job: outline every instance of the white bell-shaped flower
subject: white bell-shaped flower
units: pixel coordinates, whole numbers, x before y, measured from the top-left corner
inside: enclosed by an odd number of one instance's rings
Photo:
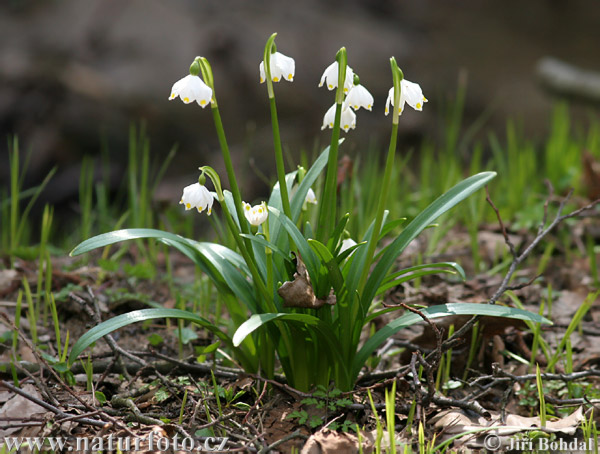
[[[350,108],[346,108],[342,107],[341,119],[340,123],[340,127],[346,132],[356,127],[356,114]],[[329,127],[330,129],[334,127],[336,107],[336,103],[325,113],[323,121],[322,130]]]
[[[338,69],[339,65],[337,61],[334,61],[331,65],[326,68],[320,80],[319,87],[322,87],[325,82],[328,89],[332,90],[337,87],[338,83]],[[344,83],[344,92],[347,93],[353,87],[354,79],[354,73],[351,67],[347,65],[346,70],[346,75]]]
[[[423,104],[428,101],[424,96],[421,88],[418,84],[402,79],[401,84],[400,105],[398,106],[399,114],[403,112],[405,103],[408,103],[414,110],[422,111]],[[394,105],[394,88],[392,87],[389,92],[386,102],[385,113],[387,116],[389,112],[389,105]]]
[[[293,58],[284,55],[278,52],[276,52],[271,54],[270,61],[270,66],[272,81],[274,82],[278,82],[283,79],[287,80],[291,82],[295,74],[295,62]],[[262,61],[259,66],[260,76],[260,82],[264,83],[266,78],[264,66],[264,61]]]
[[[267,220],[268,216],[268,210],[265,201],[258,205],[253,206],[243,201],[244,214],[249,223],[253,226],[259,226]]]
[[[356,110],[362,107],[370,111],[372,108],[374,102],[374,98],[366,88],[359,84],[353,86],[350,90],[344,102],[344,107],[346,108],[349,106]]]
[[[199,213],[207,209],[207,213],[210,217],[212,211],[212,207],[215,196],[204,186],[199,183],[195,183],[184,188],[180,204],[184,204],[186,210],[189,210],[193,208],[197,209]]]
[[[190,74],[189,75],[179,80],[173,85],[169,99],[172,100],[179,96],[184,103],[188,104],[195,101],[203,108],[207,106],[211,101],[212,93],[212,89],[202,81],[201,77]]]
[[[306,195],[305,199],[305,203],[316,204],[318,203],[316,196],[312,188],[309,188]]]

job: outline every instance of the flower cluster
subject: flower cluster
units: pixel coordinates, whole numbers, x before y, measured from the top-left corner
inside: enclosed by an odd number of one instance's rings
[[[340,127],[346,132],[356,127],[356,114],[353,112],[358,110],[362,107],[368,110],[372,109],[374,99],[367,89],[358,83],[354,82],[358,79],[351,67],[347,66],[343,92],[347,94],[342,107]],[[318,86],[321,87],[326,83],[328,89],[332,90],[338,86],[338,79],[339,63],[336,61],[325,69]],[[326,113],[323,120],[322,130],[328,127],[333,129],[335,121],[336,104],[333,104]]]
[[[346,66],[346,73],[343,86],[344,98],[341,107],[340,128],[347,132],[356,127],[356,112],[361,108],[371,111],[374,103],[374,98],[368,90],[360,84],[358,77],[350,66]],[[177,81],[172,87],[169,101],[179,97],[186,105],[195,101],[203,108],[212,102],[217,103],[213,98],[212,73],[208,77],[207,81],[211,86],[207,85],[198,75],[197,64],[203,58],[197,57],[190,69],[190,74]],[[188,210],[195,208],[200,212],[206,210],[210,216],[215,195],[198,182],[184,188],[183,195],[180,202]],[[295,74],[295,63],[294,59],[274,50],[270,55],[269,67],[272,81],[277,83],[281,80],[293,81]],[[398,114],[403,113],[405,102],[419,112],[427,100],[418,84],[402,79],[400,83],[400,95],[398,109]],[[253,206],[244,202],[243,209],[248,222],[253,226],[260,226],[268,217],[266,202]],[[330,91],[338,87],[339,64],[337,60],[326,68],[320,80],[319,87],[325,85]],[[325,112],[322,129],[335,127],[337,102]],[[390,103],[394,108],[394,87],[389,90],[384,112],[387,116],[390,111]],[[315,193],[310,188],[303,204],[317,204]],[[264,84],[266,77],[265,64],[263,60],[259,66],[260,82]],[[344,248],[350,243],[346,241]]]

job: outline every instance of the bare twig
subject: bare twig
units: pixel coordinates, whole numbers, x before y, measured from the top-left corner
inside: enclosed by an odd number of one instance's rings
[[[507,245],[513,256],[512,262],[501,283],[497,289],[487,302],[489,304],[495,304],[502,295],[510,288],[509,284],[515,272],[519,266],[531,253],[546,235],[562,222],[567,219],[576,217],[583,213],[592,209],[600,204],[600,199],[594,201],[567,214],[561,214],[565,206],[571,197],[572,191],[567,194],[567,196],[560,200],[556,216],[554,218],[546,228],[547,218],[547,205],[553,193],[553,188],[549,186],[550,195],[546,201],[544,218],[538,229],[538,233],[529,245],[518,255],[509,238],[501,218],[499,212],[489,197],[489,192],[487,198],[498,218]],[[480,317],[474,316],[458,330],[447,340],[443,343],[443,351],[453,347],[462,342],[462,338],[469,332]]]
[[[69,418],[75,416],[64,412],[58,408],[53,405],[49,404],[19,388],[3,380],[0,380],[0,387],[4,387],[10,391],[23,397],[38,405],[51,412],[63,418]],[[107,423],[99,420],[87,418],[80,418],[79,422],[90,425],[98,427],[104,427]]]

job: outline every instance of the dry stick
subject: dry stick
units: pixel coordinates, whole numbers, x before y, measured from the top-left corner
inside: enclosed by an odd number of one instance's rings
[[[54,405],[59,405],[59,403],[53,394],[48,389],[43,382],[39,380],[25,367],[21,367],[20,363],[16,361],[16,357],[12,356],[12,360],[9,364],[14,366],[21,371],[34,382],[39,389],[45,394],[47,399]],[[29,341],[23,332],[17,327],[13,321],[9,319],[8,315],[4,312],[0,312],[0,320],[4,324],[11,330],[17,333],[19,337],[39,360],[41,360],[34,347]]]
[[[546,201],[544,207],[545,212],[543,221],[538,228],[538,232],[535,238],[518,256],[513,245],[508,236],[497,207],[493,204],[486,185],[487,200],[495,212],[501,227],[505,241],[513,256],[513,260],[503,280],[494,294],[488,299],[487,304],[495,304],[500,297],[509,289],[509,283],[518,266],[527,258],[544,237],[560,223],[566,219],[576,217],[600,204],[600,198],[566,215],[562,214],[564,207],[572,195],[572,190],[560,201],[556,216],[548,226],[544,228],[547,221],[547,205],[549,200],[552,195],[552,190],[550,185],[550,196]],[[479,319],[479,316],[474,316],[458,330],[447,340],[443,343],[444,351],[457,345],[462,343],[462,338],[473,326]]]
[[[53,413],[59,416],[65,418],[72,417],[75,416],[64,412],[58,408],[53,405],[49,404],[38,398],[11,384],[3,380],[0,380],[0,387],[4,387],[13,392],[23,397]],[[82,417],[78,419],[79,422],[90,425],[98,427],[104,427],[107,423],[99,420]]]
[[[42,391],[50,402],[52,404],[56,406],[60,405],[59,401],[56,398],[53,393],[51,393],[44,382],[40,380],[36,377],[26,368],[21,366],[20,364],[13,355],[11,355],[13,360],[12,363],[15,367],[34,382],[36,387]],[[43,369],[39,369],[40,373]]]
[[[536,236],[529,246],[519,255],[508,234],[499,212],[490,197],[488,188],[486,185],[486,199],[496,214],[505,242],[514,258],[504,278],[494,294],[488,299],[488,304],[495,304],[500,297],[508,290],[522,288],[534,281],[537,277],[532,279],[525,285],[509,286],[510,281],[517,268],[530,254],[545,236],[561,222],[566,219],[574,217],[593,208],[600,203],[600,198],[566,215],[562,215],[562,210],[570,198],[572,191],[560,201],[557,213],[554,219],[547,228],[543,228],[547,222],[549,201],[553,194],[553,187],[547,182],[549,189],[549,196],[544,203],[544,215]],[[438,362],[443,352],[463,342],[462,337],[470,330],[480,317],[474,316],[448,339],[439,346],[425,358],[413,355],[413,361],[411,361],[411,368],[416,378],[415,358],[419,360],[427,370]],[[439,328],[419,311],[409,306],[403,305],[406,309],[418,314],[431,326],[439,340]],[[446,403],[450,402],[462,408],[466,408],[470,403],[464,399],[460,401],[445,399]],[[428,388],[431,393],[431,382],[428,375]],[[392,371],[394,375],[403,369]],[[469,400],[473,400],[470,395]],[[389,376],[388,372],[385,376]]]
[[[177,391],[169,380],[155,368],[144,360],[128,352],[119,346],[111,335],[107,333],[104,337],[106,341],[115,355],[120,355],[124,356],[146,368],[153,370],[161,381],[169,390],[174,397],[181,402],[182,400],[179,396]],[[70,295],[75,301],[79,302],[92,318],[94,322],[98,324],[101,323],[100,309],[96,298],[90,286],[87,286],[87,291],[94,308],[93,312],[88,306],[88,301],[72,293]],[[122,364],[126,375],[128,375],[126,367]],[[131,380],[131,376],[127,378]]]
[[[258,408],[258,406],[260,403],[266,392],[268,383],[265,380],[263,388],[261,392],[256,401],[247,413],[242,422],[242,424],[246,424],[249,417],[254,410]]]
[[[44,368],[48,370],[53,377],[63,389],[86,408],[91,411],[96,411],[97,409],[83,400],[80,396],[73,391],[69,385],[65,383],[63,379],[58,374],[49,364],[44,358],[39,355],[36,349],[20,330],[16,330],[19,336],[36,357],[38,361]],[[132,436],[136,436],[127,427],[121,424],[116,420],[108,415],[106,412],[102,412],[102,416],[115,426],[124,430]],[[0,317],[10,324],[13,324],[4,313],[0,313]],[[71,416],[70,414],[64,412],[64,415]]]
[[[309,439],[308,438],[307,436],[301,433],[299,429],[294,432],[275,442],[267,447],[263,448],[259,453],[260,454],[268,453],[280,445],[294,438],[301,438],[305,440]]]

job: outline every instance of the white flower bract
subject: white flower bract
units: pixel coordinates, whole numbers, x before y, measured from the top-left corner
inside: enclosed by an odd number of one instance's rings
[[[270,61],[270,66],[272,81],[274,82],[278,82],[282,79],[292,81],[295,74],[295,63],[294,59],[278,52],[276,52],[271,54]],[[260,82],[264,83],[266,78],[264,66],[264,61],[262,61],[259,66],[260,76]]]
[[[306,195],[305,199],[305,203],[316,204],[318,203],[316,197],[316,196],[312,188],[309,188]]]
[[[362,107],[370,111],[372,108],[374,102],[374,98],[364,86],[360,85],[354,85],[350,90],[344,102],[344,108],[351,107],[355,110],[357,110]]]
[[[200,77],[189,74],[189,75],[179,80],[173,86],[168,100],[172,100],[179,96],[184,103],[188,104],[195,101],[203,108],[207,106],[211,101],[212,93],[212,89],[202,81]]]
[[[338,83],[338,62],[336,61],[329,66],[325,69],[320,81],[319,86],[321,88],[325,82],[328,89],[332,90],[337,87]],[[346,70],[346,75],[344,83],[344,92],[346,93],[353,87],[354,81],[354,73],[351,67],[347,65]]]
[[[356,114],[349,108],[343,106],[341,116],[340,126],[346,133],[351,129],[355,129],[356,125]],[[321,130],[323,130],[328,127],[332,129],[335,121],[336,103],[332,107],[330,107],[324,116],[323,123]]]
[[[209,191],[206,187],[198,183],[195,183],[184,188],[182,197],[179,204],[184,204],[186,211],[196,207],[199,213],[200,213],[207,209],[207,213],[210,217],[212,211],[212,207],[214,200],[214,194]]]
[[[400,101],[398,109],[400,115],[403,111],[405,103],[408,103],[414,110],[422,111],[423,104],[428,101],[424,96],[421,87],[417,84],[403,79],[401,82],[401,88]],[[386,101],[385,114],[388,115],[390,102],[393,107],[394,105],[394,88],[392,87],[389,92],[388,97]]]
[[[347,238],[343,240],[340,249],[340,253],[341,253],[356,245],[358,243],[351,238]]]
[[[268,211],[267,207],[266,202],[262,202],[261,204],[253,206],[243,201],[244,214],[249,223],[253,226],[259,226],[267,220],[268,216]]]

